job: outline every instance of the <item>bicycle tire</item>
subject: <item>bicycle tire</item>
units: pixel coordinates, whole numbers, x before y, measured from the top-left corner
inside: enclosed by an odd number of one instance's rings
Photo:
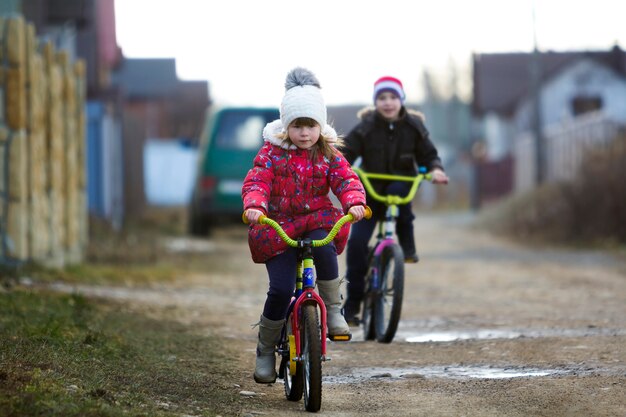
[[[365,286],[362,304],[361,323],[363,327],[363,336],[366,341],[376,339],[375,326],[375,321],[374,304],[372,294],[370,290],[371,286],[370,282],[371,278],[372,264],[375,260],[374,253],[375,247],[368,246],[368,272],[365,278]]]
[[[366,291],[363,298],[362,307],[362,318],[361,320],[363,328],[363,336],[366,341],[376,339],[376,333],[375,320],[376,316],[375,309],[374,295],[368,291]]]
[[[376,340],[381,343],[390,343],[393,339],[397,330],[401,314],[404,285],[404,256],[401,247],[397,244],[393,244],[384,248],[381,254],[380,267],[381,291],[376,294],[374,304]]]
[[[318,312],[316,305],[306,305],[302,307],[302,347],[301,351],[303,371],[304,393],[304,402],[306,410],[312,412],[317,412],[321,408],[322,386],[322,368],[321,345],[321,336]]]
[[[285,350],[289,349],[288,357],[281,360],[281,368],[280,372],[283,377],[285,396],[290,401],[298,401],[302,398],[304,390],[304,386],[303,367],[301,362],[295,360],[295,374],[291,375],[291,366],[295,356],[295,346],[290,346],[290,336],[294,337],[291,327],[291,317],[288,317],[286,324],[286,341],[284,341],[285,346]],[[291,349],[294,349],[293,353]]]

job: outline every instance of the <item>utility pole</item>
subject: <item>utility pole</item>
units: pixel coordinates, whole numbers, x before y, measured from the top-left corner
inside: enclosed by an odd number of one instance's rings
[[[532,128],[535,138],[536,185],[542,184],[545,180],[545,172],[546,166],[545,159],[545,145],[542,130],[541,99],[540,95],[542,74],[541,61],[541,55],[538,49],[535,10],[535,2],[533,2],[532,10],[533,24],[533,51],[530,66],[531,88],[532,116]]]

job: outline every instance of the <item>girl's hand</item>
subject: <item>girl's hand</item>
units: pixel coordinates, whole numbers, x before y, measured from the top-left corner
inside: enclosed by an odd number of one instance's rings
[[[258,224],[259,217],[264,214],[262,211],[255,209],[247,209],[245,212],[245,216],[249,223],[252,224]]]
[[[352,214],[353,218],[353,222],[356,222],[362,220],[366,212],[366,210],[364,206],[360,205],[356,205],[349,208],[349,214]]]
[[[445,172],[438,168],[434,168],[430,173],[432,176],[432,183],[437,184],[448,184],[449,180],[449,179]]]

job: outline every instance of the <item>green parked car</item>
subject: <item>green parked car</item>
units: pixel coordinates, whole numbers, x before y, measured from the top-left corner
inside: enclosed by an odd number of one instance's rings
[[[197,171],[189,208],[189,233],[196,236],[205,236],[213,225],[230,219],[240,220],[243,207],[241,197],[242,182],[252,165],[253,160],[263,143],[262,132],[266,124],[279,118],[279,108],[227,107],[223,107],[211,111],[207,116],[199,143]]]

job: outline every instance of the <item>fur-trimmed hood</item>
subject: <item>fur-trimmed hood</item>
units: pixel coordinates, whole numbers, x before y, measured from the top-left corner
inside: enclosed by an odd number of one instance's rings
[[[363,108],[357,112],[357,117],[361,120],[365,120],[365,118],[372,114],[376,111],[374,106],[368,106]],[[409,116],[413,116],[418,118],[423,124],[425,121],[425,117],[423,113],[416,110],[411,109],[404,107],[404,109]]]
[[[276,136],[280,134],[286,132],[281,120],[277,119],[267,124],[263,130],[263,140],[284,149],[298,149],[294,144],[289,145],[289,144]],[[336,131],[330,125],[326,124],[320,133],[326,138],[331,145],[337,144],[338,137]]]

